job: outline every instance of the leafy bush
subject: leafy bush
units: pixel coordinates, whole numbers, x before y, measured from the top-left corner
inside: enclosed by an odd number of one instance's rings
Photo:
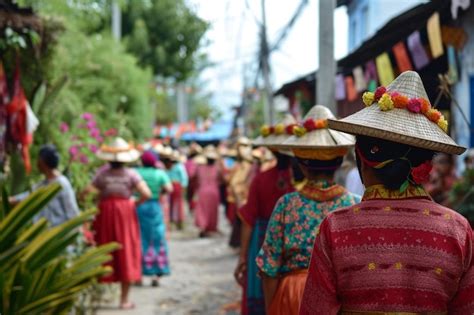
[[[110,244],[87,250],[84,254],[79,257],[71,259],[66,255],[66,248],[74,243],[79,233],[78,228],[85,222],[92,218],[94,211],[87,211],[75,218],[58,226],[48,229],[46,220],[42,219],[35,223],[31,223],[32,218],[59,192],[60,186],[56,184],[38,190],[11,210],[8,204],[8,196],[4,191],[2,197],[2,204],[0,208],[0,286],[2,293],[0,300],[0,313],[4,315],[29,314],[60,314],[65,313],[72,308],[78,295],[92,286],[96,282],[97,278],[110,272],[110,268],[102,265],[111,258],[108,254],[118,248],[117,244]]]

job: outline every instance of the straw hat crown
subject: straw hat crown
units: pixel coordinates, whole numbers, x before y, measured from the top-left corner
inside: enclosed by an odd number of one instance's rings
[[[329,127],[332,129],[346,132],[357,135],[363,135],[378,138],[438,152],[444,152],[450,154],[462,154],[466,149],[456,144],[454,140],[435,123],[429,119],[424,114],[411,112],[404,108],[395,108],[384,111],[375,103],[341,120],[329,119]],[[415,71],[406,71],[396,78],[386,89],[388,93],[396,92],[409,98],[423,98],[429,100],[420,77]]]
[[[326,127],[309,131],[301,136],[294,135],[283,142],[282,146],[288,148],[313,148],[326,149],[350,147],[354,145],[355,141],[354,137],[348,134],[339,131],[331,130]],[[327,107],[320,105],[315,105],[307,114],[304,119],[304,121],[313,120],[323,120],[334,119],[335,117],[331,111]]]
[[[267,136],[261,135],[254,140],[253,141],[253,145],[258,146],[264,146],[272,148],[277,148],[281,146],[283,142],[287,140],[292,135],[287,132],[287,127],[293,125],[297,123],[294,117],[290,114],[286,114],[283,119],[273,126],[272,127],[274,130]],[[278,128],[285,128],[282,130],[275,130]],[[265,126],[261,128],[270,128],[269,126]]]
[[[100,149],[98,150],[97,155],[99,159],[111,162],[118,162],[127,163],[136,161],[140,155],[139,151],[135,149],[132,145],[125,141],[123,138],[118,137],[113,139],[111,143],[107,145],[102,145]]]

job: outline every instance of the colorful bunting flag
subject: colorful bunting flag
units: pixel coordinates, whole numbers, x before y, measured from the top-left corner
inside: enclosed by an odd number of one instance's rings
[[[378,80],[376,67],[374,61],[372,60],[370,60],[366,63],[365,68],[365,78],[366,82],[370,82],[372,80],[376,81]]]
[[[450,80],[452,83],[456,83],[458,80],[458,73],[457,69],[456,54],[455,49],[452,45],[447,47],[448,65],[448,76]]]
[[[463,28],[459,27],[445,26],[444,24],[442,27],[441,25],[441,30],[442,42],[446,45],[450,45],[454,46],[457,50],[461,50],[464,46],[467,41],[467,37],[468,37],[466,32]]]
[[[354,81],[352,77],[353,76],[347,76],[345,77],[346,93],[348,101],[353,101],[357,99],[358,98],[358,94],[355,88]]]
[[[377,86],[377,82],[374,80],[373,80],[369,81],[369,82],[367,90],[370,92],[374,92],[376,90]]]
[[[412,70],[412,65],[407,53],[406,48],[406,47],[403,41],[398,42],[393,48],[393,52],[397,63],[398,68],[400,73],[405,71]]]
[[[339,100],[344,100],[346,96],[345,93],[345,89],[344,78],[342,74],[337,74],[335,80],[335,96],[336,100],[341,101]]]
[[[427,21],[427,30],[431,51],[433,59],[436,59],[444,54],[441,34],[439,13],[435,12]]]
[[[429,62],[429,60],[425,50],[421,42],[420,34],[419,31],[415,31],[408,37],[407,41],[408,47],[411,53],[412,58],[415,66],[417,70],[418,70],[426,66]]]
[[[394,79],[394,75],[392,67],[388,53],[384,53],[380,54],[376,59],[377,70],[380,83],[385,86],[389,85]]]
[[[359,92],[365,91],[367,88],[367,83],[364,77],[363,70],[361,66],[357,66],[357,67],[353,69],[353,73],[355,86],[356,91]]]

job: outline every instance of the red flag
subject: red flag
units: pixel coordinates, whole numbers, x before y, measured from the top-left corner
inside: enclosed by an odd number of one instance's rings
[[[347,98],[349,101],[353,101],[357,99],[358,94],[355,88],[354,81],[352,77],[353,76],[347,76],[345,77],[346,93]]]
[[[393,47],[393,51],[397,64],[398,68],[400,72],[401,73],[405,71],[412,70],[413,68],[406,49],[405,45],[402,41],[398,43]]]

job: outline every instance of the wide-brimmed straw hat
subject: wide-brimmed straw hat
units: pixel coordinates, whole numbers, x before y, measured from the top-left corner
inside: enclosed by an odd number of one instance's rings
[[[307,114],[304,118],[303,122],[293,128],[294,135],[290,137],[282,143],[281,147],[294,149],[298,148],[305,149],[326,149],[347,148],[352,146],[355,144],[355,140],[353,136],[346,133],[328,129],[327,120],[335,118],[332,112],[327,107],[320,105],[315,105]]]
[[[215,160],[219,158],[219,155],[216,148],[212,145],[209,145],[204,148],[203,153],[204,157],[208,158],[206,159],[211,159]]]
[[[201,154],[203,152],[203,148],[198,144],[194,142],[192,143],[191,143],[189,147],[189,151],[188,153],[189,155],[194,154]]]
[[[290,114],[286,114],[282,120],[273,126],[263,125],[260,131],[260,136],[253,140],[253,146],[264,146],[272,148],[279,148],[287,139],[293,135],[293,128],[297,123],[294,117]]]
[[[167,146],[162,146],[161,148],[157,148],[157,151],[161,159],[173,160],[173,155],[174,151],[171,147]]]
[[[462,154],[466,149],[458,145],[447,133],[447,122],[440,112],[432,108],[420,77],[415,71],[405,71],[386,87],[379,87],[374,93],[366,92],[363,99],[367,107],[341,120],[329,119],[329,128],[357,135],[362,135],[391,141],[429,150],[451,154]]]
[[[135,149],[133,145],[125,141],[123,138],[117,137],[111,143],[107,145],[107,144],[102,145],[96,154],[98,158],[105,161],[114,162],[128,163],[136,161],[140,156],[139,151]]]
[[[236,144],[238,146],[250,146],[252,143],[249,138],[242,136],[237,139]]]

